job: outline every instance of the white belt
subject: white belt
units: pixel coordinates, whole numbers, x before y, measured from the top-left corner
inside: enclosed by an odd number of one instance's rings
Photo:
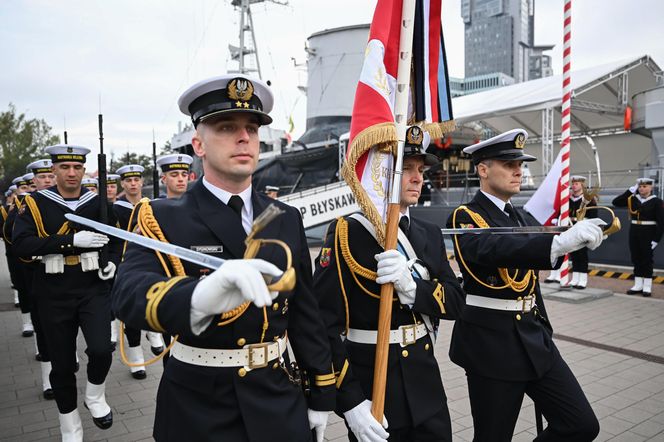
[[[280,358],[286,350],[286,338],[279,338],[277,341],[257,344],[248,344],[240,349],[213,349],[193,347],[177,342],[173,346],[170,351],[171,356],[183,362],[194,365],[213,367],[243,367],[248,370],[265,367],[272,361]]]
[[[631,220],[631,223],[637,225],[655,225],[657,224],[656,221],[650,221],[646,220],[642,221],[638,220]]]
[[[536,306],[535,301],[535,295],[528,296],[514,300],[515,299],[499,299],[468,294],[466,296],[466,304],[468,305],[495,310],[510,311],[519,311],[523,313],[528,313]]]
[[[413,344],[421,338],[427,335],[427,330],[425,324],[413,324],[401,326],[396,330],[390,330],[389,341],[390,344],[399,344],[403,347]],[[370,330],[354,329],[350,328],[346,337],[346,339],[354,343],[367,344],[371,344],[375,345],[377,341],[377,330]]]

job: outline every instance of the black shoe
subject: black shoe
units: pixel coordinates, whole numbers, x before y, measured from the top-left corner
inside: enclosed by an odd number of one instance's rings
[[[651,297],[651,293],[649,292],[642,292],[642,296],[645,297]]]
[[[113,423],[113,418],[112,411],[110,411],[107,415],[99,418],[92,417],[94,424],[99,428],[103,430],[105,430],[111,427]],[[84,405],[86,409],[89,409],[87,405],[84,401]]]
[[[42,362],[42,357],[40,353],[36,353],[35,356],[35,360],[41,362]]]
[[[47,389],[43,391],[43,395],[44,399],[48,400],[52,400],[55,398],[53,390],[50,388]]]
[[[113,352],[115,351],[117,346],[117,342],[111,341],[111,351]]]
[[[634,290],[628,289],[626,293],[629,295],[640,294],[642,293],[642,290]]]
[[[74,371],[76,374],[79,370],[80,368],[80,364],[77,360],[77,362],[75,362],[75,366]]]
[[[22,331],[22,337],[26,338],[31,337],[33,336],[34,332],[33,330],[26,330]]]
[[[138,380],[142,380],[146,379],[147,375],[145,370],[138,370],[140,371],[132,372],[131,374],[133,378]]]
[[[578,290],[582,290],[586,289],[586,286],[577,285],[573,287]]]
[[[548,278],[543,281],[546,283],[552,283],[559,282],[554,279],[548,279]]]
[[[164,346],[160,346],[158,347],[151,347],[151,351],[155,356],[159,356],[164,350]]]

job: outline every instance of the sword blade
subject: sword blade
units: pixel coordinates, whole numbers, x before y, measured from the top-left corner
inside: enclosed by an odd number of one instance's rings
[[[73,214],[65,214],[66,218],[71,221],[85,226],[93,228],[98,231],[142,246],[154,250],[171,255],[192,263],[211,269],[216,269],[220,267],[224,264],[225,260],[198,252],[172,244],[156,240],[101,223]]]
[[[545,233],[552,234],[561,233],[567,230],[570,227],[558,226],[523,226],[519,227],[499,227],[477,228],[445,228],[441,229],[442,234],[450,235],[463,234],[506,234],[510,235],[517,234],[522,234]]]

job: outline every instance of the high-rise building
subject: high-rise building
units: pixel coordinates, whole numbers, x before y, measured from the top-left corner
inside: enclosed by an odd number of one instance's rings
[[[550,75],[550,56],[541,53],[551,47],[534,45],[534,0],[461,0],[461,13],[465,26],[465,77],[472,77],[491,74],[499,72],[513,78],[516,83]]]

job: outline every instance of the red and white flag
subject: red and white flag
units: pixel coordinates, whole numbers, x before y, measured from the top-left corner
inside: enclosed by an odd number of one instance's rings
[[[362,211],[375,227],[379,243],[384,244],[386,213],[397,138],[394,111],[395,103],[403,0],[378,0],[371,25],[365,55],[365,59],[356,91],[351,122],[349,146],[342,174],[353,192]],[[417,74],[409,92],[409,124],[419,124],[436,138],[453,126],[449,88],[440,20],[441,0],[418,0],[415,17],[413,60]]]
[[[563,152],[561,151],[556,158],[550,170],[539,187],[529,200],[524,206],[524,209],[530,213],[535,219],[543,225],[555,225],[560,214],[560,207],[562,188],[562,181],[561,183],[563,169],[562,160],[562,156]]]

